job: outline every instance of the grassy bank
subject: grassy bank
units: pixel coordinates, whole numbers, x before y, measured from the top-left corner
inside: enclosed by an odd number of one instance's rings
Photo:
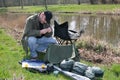
[[[25,54],[22,49],[22,47],[18,44],[17,43],[14,39],[5,33],[3,29],[0,28],[0,37],[1,35],[0,40],[0,80],[13,80],[13,78],[17,78],[15,80],[68,80],[68,78],[62,75],[60,75],[57,77],[56,78],[53,74],[47,75],[48,74],[33,73],[28,71],[24,69],[23,70],[20,64],[18,64],[18,61],[22,60],[22,58],[23,58]],[[25,79],[20,79],[23,78]],[[59,76],[59,79],[58,78]]]
[[[120,4],[116,5],[117,4],[113,5],[115,4],[103,5],[92,5],[86,4],[83,4],[79,5],[48,5],[48,10],[55,12],[73,12],[86,13],[90,13],[88,14],[93,13],[110,13],[108,14],[113,13],[119,13],[120,11]],[[31,13],[43,11],[45,10],[45,7],[43,6],[24,6],[24,9],[21,9],[21,7],[9,7],[7,8],[8,12],[17,12],[22,13],[20,12],[25,13]]]
[[[5,80],[5,79],[9,80],[13,80],[13,78],[16,78],[16,80],[21,80],[22,77],[23,79],[24,80],[70,80],[70,79],[62,75],[58,75],[58,77],[57,77],[52,74],[47,75],[47,74],[36,73],[32,73],[26,70],[21,68],[21,65],[18,64],[18,60],[19,61],[23,58],[25,54],[22,49],[20,45],[18,44],[17,44],[16,40],[14,40],[11,36],[6,34],[4,30],[0,28],[0,45],[1,43],[0,48],[0,80]],[[92,66],[96,65],[102,68],[105,72],[103,79],[104,80],[120,80],[120,64],[115,64],[107,66],[108,65],[103,65],[99,64],[89,63],[85,61],[81,61],[87,64]]]
[[[78,41],[77,39],[76,45],[78,48],[81,55],[81,59],[82,58],[85,60],[95,63],[110,64],[114,63],[112,62],[116,63],[120,63],[120,46],[114,46],[111,44],[104,41],[97,40],[95,39],[91,36],[85,36],[87,37],[82,36]]]

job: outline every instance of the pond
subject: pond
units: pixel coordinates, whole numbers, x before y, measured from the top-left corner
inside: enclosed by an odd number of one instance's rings
[[[69,29],[70,29],[74,30],[78,32],[82,29],[86,30],[85,31],[84,37],[85,36],[94,36],[92,37],[98,40],[102,40],[112,44],[117,47],[120,42],[120,16],[114,15],[94,15],[82,14],[68,13],[64,14],[66,13],[56,13],[53,18],[51,22],[52,24],[52,26],[54,26],[53,23],[54,20],[56,20],[60,23],[62,23],[66,21],[68,21],[69,25]],[[9,13],[7,14],[1,14],[0,17],[0,26],[5,26],[16,29],[21,32],[23,31],[26,18],[32,14],[21,14]]]

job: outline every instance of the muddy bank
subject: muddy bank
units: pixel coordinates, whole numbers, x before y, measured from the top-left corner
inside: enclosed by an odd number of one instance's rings
[[[95,52],[92,50],[79,49],[80,55],[81,55],[81,59],[94,63],[96,63],[108,65],[114,63],[119,63],[120,65],[120,57],[119,53],[118,55],[111,51],[108,51],[102,52],[99,54]]]
[[[78,49],[79,52],[81,56],[81,59],[91,62],[96,63],[105,64],[109,65],[108,64],[116,63],[120,63],[120,46],[116,47],[113,46],[113,45],[106,43],[108,42],[100,41],[96,40],[89,36],[87,37],[82,37],[76,42]]]
[[[91,14],[96,15],[120,15],[120,9],[113,11],[107,11],[105,12],[101,11],[95,12],[89,11],[85,11],[73,12],[68,12],[70,11],[64,12],[54,12],[54,11],[52,12],[56,14],[57,13],[69,13],[82,14],[89,14],[93,15]],[[13,14],[18,13],[26,13],[27,15],[27,12],[19,12],[11,11],[6,13],[15,13]],[[29,14],[30,14],[30,13],[29,12]]]
[[[95,12],[87,11],[75,12],[55,12],[58,13],[69,13],[82,14],[89,14],[102,15],[120,15],[120,10],[118,10],[111,12],[109,11],[105,12],[101,11]]]

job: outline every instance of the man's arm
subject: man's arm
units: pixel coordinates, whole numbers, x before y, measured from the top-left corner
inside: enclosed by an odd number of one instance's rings
[[[40,31],[41,30],[37,30],[32,27],[34,27],[33,23],[31,19],[29,19],[26,21],[25,28],[24,32],[26,36],[41,36]]]
[[[49,27],[47,26],[49,25],[44,24],[46,25],[43,25],[47,27],[41,30],[36,30],[34,27],[34,25],[31,19],[29,19],[31,18],[27,19],[25,26],[24,33],[26,36],[40,36],[44,34],[46,35],[51,33],[52,31],[53,30]],[[50,36],[50,35],[49,34],[49,36]]]
[[[47,33],[45,33],[46,38],[47,37],[51,37],[53,32],[52,30],[52,26],[51,28],[50,24],[46,23],[45,25],[44,23],[44,28],[47,29]]]
[[[52,32],[51,28],[50,27],[40,30],[40,34],[46,34]]]

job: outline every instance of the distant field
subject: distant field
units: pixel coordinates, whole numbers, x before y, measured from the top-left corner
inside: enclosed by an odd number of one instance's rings
[[[120,4],[113,4],[99,5],[94,5],[86,4],[76,5],[72,5],[68,4],[70,5],[48,5],[48,10],[55,12],[72,12],[87,13],[119,13],[120,11]],[[20,6],[18,7],[19,6],[15,7],[8,7],[7,10],[9,12],[26,13],[31,13],[40,12],[45,10],[45,7],[43,6],[24,6],[24,7],[22,10]]]

